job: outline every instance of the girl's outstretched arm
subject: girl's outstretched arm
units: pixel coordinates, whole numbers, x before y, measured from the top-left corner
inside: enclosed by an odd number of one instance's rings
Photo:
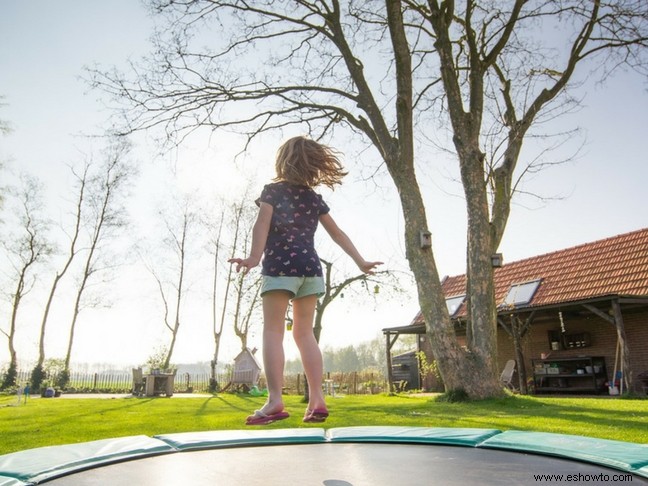
[[[273,206],[261,201],[256,221],[253,228],[252,243],[250,253],[246,259],[236,258],[229,259],[228,262],[236,264],[236,272],[239,272],[242,268],[245,275],[252,268],[258,265],[262,257],[271,224],[273,210]]]
[[[375,267],[383,263],[384,262],[370,262],[365,260],[360,254],[351,240],[345,232],[340,229],[332,217],[328,214],[321,215],[319,221],[326,230],[336,244],[340,246],[355,262],[362,272],[372,274]]]

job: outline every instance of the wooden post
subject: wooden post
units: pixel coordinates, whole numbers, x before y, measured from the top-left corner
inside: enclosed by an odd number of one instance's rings
[[[622,380],[620,384],[621,393],[623,390],[623,382],[625,382],[627,391],[636,391],[630,388],[633,384],[633,373],[630,362],[630,352],[628,348],[623,317],[618,299],[612,300],[612,305],[617,333],[621,348]],[[612,377],[613,383],[616,377]]]
[[[392,392],[393,375],[392,370],[392,365],[391,350],[393,346],[398,338],[398,334],[395,334],[394,338],[390,340],[390,334],[386,332],[386,358],[387,374],[388,386],[387,387],[389,392]]]
[[[613,317],[612,317],[593,306],[585,303],[583,306],[584,307],[608,322],[615,326],[617,333],[617,338],[621,346],[623,378],[627,386],[631,387],[635,385],[632,383],[633,373],[630,362],[630,352],[627,343],[624,322],[619,301],[617,299],[613,299],[611,304]],[[611,383],[615,382],[616,377],[612,376]]]

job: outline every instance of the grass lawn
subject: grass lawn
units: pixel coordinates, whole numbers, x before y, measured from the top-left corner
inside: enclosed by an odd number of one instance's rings
[[[502,399],[463,403],[440,403],[429,397],[406,395],[350,395],[329,398],[328,404],[331,415],[325,424],[325,428],[374,425],[485,428],[528,430],[578,435],[648,444],[648,400],[633,400],[602,398],[566,398],[513,396]],[[16,396],[0,396],[0,454],[44,446],[88,441],[121,436],[144,435],[193,431],[245,429],[245,416],[263,405],[264,399],[244,395],[220,394],[215,396],[195,398],[77,398],[30,399],[26,405],[15,406]],[[321,427],[321,424],[305,424],[301,421],[305,407],[299,396],[285,396],[286,409],[292,414],[290,418],[264,427],[273,428]]]

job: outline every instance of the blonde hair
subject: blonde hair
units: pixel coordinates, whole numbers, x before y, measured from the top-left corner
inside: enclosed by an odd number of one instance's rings
[[[322,184],[332,188],[337,184],[341,184],[342,179],[346,174],[338,158],[338,152],[334,149],[303,136],[297,136],[288,140],[278,149],[275,166],[276,174],[275,181],[285,181],[292,184],[313,187]]]

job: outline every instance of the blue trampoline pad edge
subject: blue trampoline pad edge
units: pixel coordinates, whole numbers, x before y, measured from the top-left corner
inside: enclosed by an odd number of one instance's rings
[[[175,448],[160,440],[142,435],[108,439],[72,444],[36,448],[0,456],[0,486],[10,486],[12,482],[1,482],[5,477],[20,481],[24,484],[37,484],[52,478],[86,469],[100,466],[120,461],[160,454],[174,452]]]
[[[648,478],[648,444],[640,444],[572,435],[537,432],[513,431],[506,431],[489,438],[477,447],[532,453],[569,459],[577,461],[590,463],[632,473],[636,475]]]
[[[302,444],[323,442],[327,441],[326,431],[321,428],[306,428],[302,429],[231,430],[178,433],[159,435],[153,437],[164,442],[179,451],[197,450],[230,447],[273,445],[284,445],[292,443]]]
[[[28,483],[25,483],[17,479],[11,477],[3,476],[0,475],[0,486],[24,486]]]
[[[502,432],[497,429],[465,428],[440,428],[385,426],[364,426],[360,427],[335,428],[327,430],[327,439],[332,442],[394,442],[453,445],[475,447],[482,443],[487,439]]]
[[[472,448],[495,449],[554,457],[593,464],[648,478],[648,445],[568,435],[538,432],[508,431],[504,432],[494,429],[380,426],[367,426],[326,429],[314,428],[217,431],[192,432],[158,435],[154,437],[136,436],[32,449],[0,456],[0,486],[22,486],[39,484],[58,477],[114,463],[164,454],[223,448],[269,446],[267,445],[358,443],[368,442],[381,443],[458,446]]]

